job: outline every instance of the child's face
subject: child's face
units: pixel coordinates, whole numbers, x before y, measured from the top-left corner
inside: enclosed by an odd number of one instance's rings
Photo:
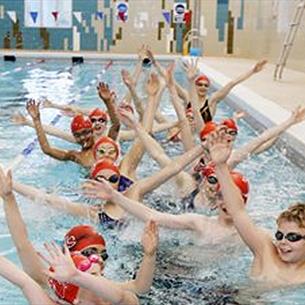
[[[305,262],[305,228],[301,228],[296,222],[283,220],[278,224],[278,229],[275,235],[275,245],[277,249],[278,255],[280,256],[281,260],[287,263],[300,263]]]

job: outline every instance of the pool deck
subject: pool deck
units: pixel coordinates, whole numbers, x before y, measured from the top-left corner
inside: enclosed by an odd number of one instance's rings
[[[273,76],[275,65],[267,63],[264,69],[259,73],[242,83],[243,86],[255,92],[265,98],[272,101],[282,107],[290,111],[298,105],[302,105],[305,106],[305,73],[285,68],[283,73],[282,80],[278,81],[273,81]],[[250,69],[256,62],[256,60],[225,57],[205,57],[200,61],[221,73],[232,80]]]
[[[294,108],[299,105],[305,106],[305,74],[294,70],[285,69],[281,81],[273,81],[273,74],[275,66],[272,64],[267,64],[265,68],[260,72],[234,88],[227,98],[228,102],[234,109],[245,111],[246,115],[245,118],[255,129],[262,130],[277,125],[287,119]],[[249,70],[256,62],[250,59],[206,57],[200,60],[200,70],[206,73],[211,79],[216,88],[220,88],[233,79]],[[281,138],[277,143],[278,147],[287,149],[287,157],[300,166],[305,169],[305,121],[290,128]]]

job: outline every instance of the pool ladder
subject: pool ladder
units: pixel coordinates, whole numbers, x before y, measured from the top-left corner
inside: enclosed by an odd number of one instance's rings
[[[189,55],[189,43],[193,41],[194,40],[198,41],[198,47],[194,48],[190,48],[198,52],[197,56],[202,52],[202,48],[203,40],[198,29],[194,28],[193,28],[189,30],[184,37],[183,42],[183,48],[182,55]],[[201,48],[200,46],[199,44],[201,44]]]
[[[305,8],[305,0],[299,0],[293,17],[292,21],[289,25],[289,28],[285,38],[283,46],[277,63],[275,68],[274,75],[274,80],[282,78],[282,74],[292,47],[295,40],[298,29],[299,29]]]

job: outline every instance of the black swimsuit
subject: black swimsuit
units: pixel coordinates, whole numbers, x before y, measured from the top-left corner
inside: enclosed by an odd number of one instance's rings
[[[200,108],[200,112],[203,120],[204,120],[205,123],[212,121],[212,117],[209,106],[208,101],[208,99],[206,99],[204,105]],[[191,103],[189,102],[186,107],[186,109],[190,109],[191,107]]]

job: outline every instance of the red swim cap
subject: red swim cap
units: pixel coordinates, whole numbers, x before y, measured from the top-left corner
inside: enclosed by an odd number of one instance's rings
[[[224,125],[231,129],[235,130],[237,133],[238,129],[237,125],[234,119],[230,118],[227,119],[225,119],[220,122],[220,125]]]
[[[50,277],[48,281],[50,286],[50,287],[55,293],[57,297],[71,304],[77,304],[78,301],[77,298],[79,290],[79,287],[69,283],[65,282],[63,283],[51,278]],[[91,263],[89,259],[82,255],[77,253],[73,254],[70,254],[76,268],[82,271],[88,270],[91,266]],[[53,271],[53,269],[51,266],[50,270]]]
[[[211,121],[210,121],[206,123],[205,124],[204,126],[200,132],[200,137],[201,141],[204,140],[207,135],[211,132],[215,131],[217,126],[217,124]]]
[[[64,240],[65,238],[65,243],[67,246],[70,252],[79,251],[81,251],[86,248],[92,246],[96,245],[100,245],[106,248],[106,244],[104,239],[102,235],[96,231],[95,230],[92,226],[86,225],[78,225],[69,230],[66,234]]]
[[[205,81],[209,84],[207,85],[210,85],[210,81],[208,77],[204,74],[202,74],[198,76],[195,80],[195,84],[198,85],[200,81],[204,80]]]
[[[82,129],[91,128],[92,128],[92,124],[90,120],[86,118],[81,114],[77,115],[72,119],[71,125],[71,129],[72,133],[76,132]]]
[[[92,117],[100,117],[104,119],[106,123],[108,121],[108,117],[107,113],[102,110],[98,108],[96,108],[94,109],[90,112],[89,116],[90,120]]]
[[[248,199],[249,187],[249,183],[247,179],[240,173],[235,171],[232,171],[231,173],[231,177],[232,177],[235,183],[238,187],[240,190],[245,203],[246,203],[247,199]]]
[[[100,171],[105,169],[109,169],[115,172],[119,175],[120,175],[120,173],[119,169],[112,161],[107,159],[103,159],[95,163],[91,170],[91,178],[96,178],[96,177]]]
[[[248,197],[249,189],[249,183],[247,179],[240,173],[235,171],[231,171],[230,173],[233,180],[236,185],[239,189],[243,198],[245,203],[246,203]],[[207,177],[211,175],[215,175],[215,165],[212,163],[208,164],[210,165],[205,166],[202,170],[202,175],[205,177]]]
[[[211,163],[210,163],[204,167],[201,172],[203,173],[201,174],[205,177],[207,177],[213,174],[215,174],[215,166]]]
[[[112,144],[116,151],[116,155],[115,159],[116,161],[119,155],[119,145],[111,138],[107,136],[101,136],[95,143],[93,148],[93,152],[95,160],[97,159],[97,150],[99,146],[103,143],[107,143]]]

